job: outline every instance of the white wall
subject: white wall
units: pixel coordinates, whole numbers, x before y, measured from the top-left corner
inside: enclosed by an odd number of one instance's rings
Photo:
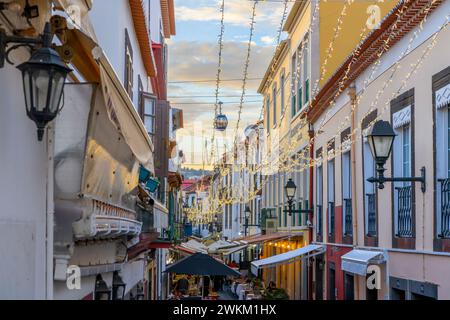
[[[124,78],[125,52],[125,27],[128,31],[133,51],[134,87],[133,102],[136,108],[138,107],[138,76],[140,75],[145,91],[152,92],[151,84],[147,75],[143,62],[138,41],[134,30],[134,26],[128,1],[122,0],[97,0],[89,14],[98,40],[99,44],[105,52],[110,62],[114,68],[123,85]],[[113,20],[115,23],[105,23],[109,20]]]
[[[0,255],[0,299],[46,299],[46,279],[46,188],[47,164],[46,135],[42,142],[38,142],[35,123],[26,116],[21,74],[15,67],[6,64],[0,71],[0,134]],[[16,62],[24,61],[28,56],[27,54],[19,55],[14,54],[13,57]]]

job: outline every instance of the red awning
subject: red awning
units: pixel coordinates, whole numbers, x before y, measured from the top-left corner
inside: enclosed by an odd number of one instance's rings
[[[173,249],[181,251],[185,253],[192,254],[196,253],[195,251],[187,249],[187,248],[180,246],[175,246],[171,248],[173,248]]]
[[[133,259],[142,253],[148,250],[160,248],[168,248],[171,246],[171,242],[162,241],[158,241],[159,233],[157,232],[150,232],[148,233],[144,233],[140,234],[140,240],[137,244],[133,246],[128,249],[128,258]]]

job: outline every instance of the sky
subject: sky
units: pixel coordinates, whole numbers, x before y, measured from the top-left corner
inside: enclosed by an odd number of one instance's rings
[[[201,165],[210,154],[211,138],[213,127],[216,78],[219,56],[220,12],[221,0],[175,0],[176,34],[168,41],[169,49],[169,59],[168,94],[172,107],[182,109],[184,114],[184,128],[177,131],[178,146],[186,156],[186,165],[194,164]],[[276,47],[278,33],[284,10],[283,0],[272,1],[261,1],[257,4],[254,34],[251,46],[247,85],[239,129],[241,133],[248,125],[255,123],[260,117],[263,98],[257,94],[257,89],[272,57]],[[249,0],[225,0],[224,29],[221,80],[242,79],[250,34],[250,25],[253,1]],[[215,148],[219,150],[218,154],[223,152],[226,144],[229,148],[234,136],[243,81],[221,81],[219,89],[219,100],[223,102],[223,112],[228,117],[229,125],[225,133],[227,138],[216,132]],[[211,80],[207,82],[198,81]]]

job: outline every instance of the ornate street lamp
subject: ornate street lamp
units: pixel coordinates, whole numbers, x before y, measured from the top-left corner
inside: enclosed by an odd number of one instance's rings
[[[22,73],[26,110],[27,116],[36,123],[38,136],[38,140],[42,141],[44,130],[48,122],[52,121],[56,117],[62,106],[63,94],[66,77],[72,70],[67,68],[56,51],[51,48],[52,36],[50,23],[47,23],[43,34],[37,38],[31,38],[12,36],[7,36],[5,30],[0,30],[0,68],[4,66],[5,60],[11,63],[8,57],[11,51],[22,46],[27,46],[33,48],[37,45],[41,45],[41,47],[35,51],[27,62],[23,63],[17,67]],[[7,50],[5,49],[9,43],[17,43]]]
[[[112,286],[113,300],[122,300],[124,299],[126,284],[122,279],[119,274],[116,270],[113,274],[113,284]]]
[[[98,274],[96,278],[95,287],[95,300],[110,300],[111,298],[111,288],[110,290],[100,274]]]
[[[372,183],[378,183],[378,188],[383,190],[385,182],[421,182],[421,188],[422,192],[426,192],[425,177],[425,167],[421,167],[421,177],[385,177],[384,174],[385,169],[384,166],[391,153],[394,140],[396,135],[389,122],[381,120],[378,120],[373,126],[371,130],[366,136],[369,144],[372,155],[376,164],[377,178],[373,177],[366,180]]]
[[[285,194],[288,200],[288,202],[292,202],[296,192],[297,187],[292,179],[289,179],[284,188],[285,190]]]
[[[389,122],[381,120],[375,123],[371,131],[367,136],[368,141],[372,155],[377,165],[377,172],[379,169],[382,175],[385,169],[383,168],[392,151],[392,146],[396,135],[391,126]]]
[[[293,203],[296,192],[297,187],[294,181],[290,178],[284,187],[285,191],[285,195],[288,201],[288,210],[283,210],[283,212],[287,212],[291,217],[293,213],[312,213],[314,209],[304,209],[294,210],[293,207]]]

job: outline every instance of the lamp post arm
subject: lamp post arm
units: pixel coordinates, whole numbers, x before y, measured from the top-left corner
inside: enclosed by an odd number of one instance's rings
[[[371,183],[378,183],[380,190],[384,188],[383,184],[386,182],[421,182],[421,189],[424,194],[426,190],[426,170],[423,166],[420,170],[421,174],[420,176],[414,177],[388,177],[380,176],[376,178],[374,177],[368,178],[367,181]]]
[[[30,37],[24,37],[12,35],[7,35],[5,30],[0,28],[0,68],[4,68],[5,59],[8,63],[13,64],[8,57],[11,51],[23,46],[28,46],[32,48],[33,45],[42,45],[46,47],[50,47],[53,34],[51,31],[51,25],[47,22],[45,26],[44,33],[34,38]],[[11,48],[7,49],[8,44],[12,43],[16,44]]]

